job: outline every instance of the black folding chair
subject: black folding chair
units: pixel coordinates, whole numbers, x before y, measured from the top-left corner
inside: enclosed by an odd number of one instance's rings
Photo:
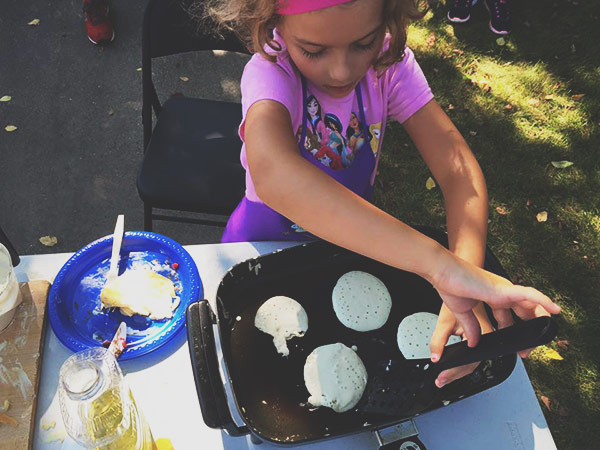
[[[19,256],[16,250],[0,226],[0,243],[1,243],[6,247],[9,252],[12,261],[12,265],[15,267],[19,264],[20,260]]]
[[[239,159],[241,142],[237,132],[242,117],[241,104],[185,97],[173,97],[161,104],[152,77],[152,62],[153,58],[194,51],[219,50],[249,53],[245,45],[234,34],[225,34],[222,39],[212,34],[201,34],[196,23],[188,12],[186,0],[149,0],[144,16],[142,45],[143,95],[142,115],[144,138],[144,155],[137,179],[138,192],[144,203],[144,229],[151,232],[154,220],[166,220],[213,225],[225,225],[223,220],[156,214],[153,209],[159,209],[225,216],[230,214],[244,195],[245,183],[245,173]],[[153,109],[157,120],[153,128]]]

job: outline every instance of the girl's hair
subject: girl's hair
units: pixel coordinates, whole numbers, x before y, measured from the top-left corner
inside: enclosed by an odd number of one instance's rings
[[[280,44],[273,39],[272,31],[281,17],[276,12],[277,0],[205,0],[194,3],[190,10],[193,15],[204,20],[208,19],[218,26],[216,32],[227,30],[236,33],[246,44],[250,50],[259,53],[268,60],[275,62],[276,56],[265,51],[265,45],[276,51],[282,50]],[[383,15],[385,27],[391,36],[389,47],[374,63],[374,67],[378,72],[382,72],[396,62],[403,60],[408,28],[409,23],[423,17],[427,10],[426,0],[385,0]]]

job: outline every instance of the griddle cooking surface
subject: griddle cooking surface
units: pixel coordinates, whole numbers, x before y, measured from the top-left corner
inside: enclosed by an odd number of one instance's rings
[[[348,347],[355,346],[367,370],[382,359],[403,358],[396,344],[397,327],[404,316],[420,311],[439,312],[441,301],[432,287],[420,277],[375,263],[332,268],[326,273],[319,270],[315,272],[285,279],[243,292],[244,301],[248,306],[238,313],[242,320],[235,320],[231,332],[231,376],[238,403],[250,426],[258,430],[263,437],[278,440],[294,440],[301,435],[304,439],[318,438],[331,434],[347,433],[373,423],[377,418],[372,416],[368,417],[353,410],[343,413],[337,413],[328,408],[311,409],[307,403],[309,394],[304,385],[303,369],[306,358],[316,347],[340,341]],[[350,270],[364,270],[384,281],[394,301],[389,319],[381,329],[366,333],[356,332],[345,327],[337,319],[332,307],[331,292],[339,277]],[[287,358],[279,355],[274,347],[272,337],[254,327],[254,318],[257,310],[262,303],[274,295],[285,295],[298,301],[306,310],[309,320],[309,328],[304,337],[288,340],[290,354]]]
[[[224,361],[238,409],[248,427],[262,439],[280,443],[301,443],[378,428],[397,423],[406,418],[381,415],[366,415],[355,410],[339,413],[325,407],[314,409],[307,405],[309,394],[304,385],[303,369],[307,356],[318,346],[339,342],[349,347],[355,346],[368,372],[392,359],[403,360],[396,338],[398,325],[405,316],[422,311],[438,314],[442,303],[439,295],[427,281],[411,273],[399,270],[324,242],[318,241],[265,255],[236,265],[225,276],[217,292],[218,325]],[[361,270],[376,276],[385,284],[392,297],[392,308],[387,323],[378,330],[362,333],[348,329],[339,322],[333,310],[331,295],[337,280],[351,270]],[[286,358],[277,353],[271,337],[254,327],[254,318],[258,307],[272,296],[288,296],[299,302],[307,311],[309,328],[304,337],[288,340],[290,355]],[[428,409],[442,407],[442,399],[452,402],[485,390],[502,382],[511,374],[516,362],[516,355],[510,355],[493,361],[470,376],[445,386]],[[505,276],[504,270],[489,250],[486,254],[486,269]],[[447,245],[446,234],[438,230],[422,228],[422,232]]]

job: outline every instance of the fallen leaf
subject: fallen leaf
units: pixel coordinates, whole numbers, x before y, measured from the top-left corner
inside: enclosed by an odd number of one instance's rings
[[[141,66],[140,68],[139,66],[136,70],[136,71],[141,72],[142,70]]]
[[[531,26],[530,22],[526,21],[522,23],[524,24],[523,25],[528,28],[532,27]]]
[[[426,182],[426,186],[427,190],[430,190],[436,187],[436,183],[435,182],[432,178],[433,177],[429,177]]]
[[[571,47],[571,51],[572,53],[576,53],[576,49],[575,44],[572,44]]]
[[[530,206],[531,204],[531,200],[528,199],[526,202],[526,206]]]
[[[13,125],[7,125],[5,128],[6,131],[8,132],[12,132],[18,129],[17,128],[17,127]]]
[[[2,406],[2,411],[8,411],[11,405],[10,401],[7,399],[5,399]]]
[[[550,399],[546,396],[541,396],[540,398],[542,402],[546,407],[550,412],[551,410],[550,403]]]
[[[568,340],[560,340],[556,342],[557,346],[564,350],[568,350],[569,344]]]
[[[544,96],[544,100],[548,101],[552,101],[554,100],[554,96],[553,94],[549,94]]]
[[[0,413],[0,423],[8,424],[9,425],[15,428],[18,426],[18,422],[13,418],[3,413]]]
[[[478,86],[485,92],[490,92],[492,88],[491,87],[489,80],[485,78],[479,78],[481,79],[476,79],[471,81]]]
[[[542,357],[543,357],[547,359],[556,360],[563,360],[563,357],[555,350],[546,346],[541,346],[539,347]]]
[[[440,73],[439,72],[439,69],[435,68],[433,68],[433,72],[436,74]]]
[[[502,37],[501,37],[497,39],[496,40],[497,45],[502,46],[504,46],[506,44],[506,40]]]
[[[454,110],[455,108],[453,104],[449,104],[447,108],[449,110]]]
[[[506,215],[510,213],[506,210],[506,208],[502,206],[498,206],[497,208],[496,206],[496,212],[501,215]]]
[[[453,49],[452,52],[459,55],[463,55],[464,53],[464,51],[460,49]]]
[[[580,100],[586,95],[584,94],[573,94],[575,95],[571,95],[571,98],[575,100]]]
[[[472,136],[476,136],[478,133],[475,131],[469,131],[469,134]]]
[[[426,45],[427,47],[431,47],[435,45],[436,39],[436,37],[434,33],[431,33],[428,37],[426,41]]]
[[[547,220],[548,215],[547,211],[543,211],[539,213],[536,216],[538,222],[546,222]]]
[[[108,115],[111,116],[113,116],[115,113],[115,111],[111,109],[111,110],[108,111]]]
[[[180,76],[180,78],[179,76],[180,80],[184,82],[188,82],[190,80],[189,77],[185,76]]]
[[[7,95],[0,97],[0,102],[8,102],[12,100],[12,97]]]
[[[574,164],[573,162],[562,160],[564,161],[552,161],[551,163],[555,168],[559,168],[561,169],[569,167],[573,165]]]
[[[39,238],[40,244],[41,242],[44,246],[51,247],[57,244],[58,242],[57,237],[55,236],[44,236]]]
[[[32,21],[28,22],[28,25],[33,26],[39,26],[40,22],[40,19],[33,19]]]
[[[526,102],[531,106],[538,106],[540,104],[540,100],[539,99],[531,98]]]
[[[508,104],[504,106],[504,109],[508,111],[512,110],[514,108],[512,104]]]

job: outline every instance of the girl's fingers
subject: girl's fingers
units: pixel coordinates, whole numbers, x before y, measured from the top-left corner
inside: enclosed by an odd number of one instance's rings
[[[524,350],[518,353],[521,358],[527,358],[533,349],[526,349],[528,350]]]
[[[511,314],[510,309],[494,309],[493,314],[498,324],[498,329],[505,328],[514,324],[513,319]]]
[[[440,388],[458,379],[468,375],[472,373],[477,367],[479,363],[471,364],[454,368],[445,370],[440,373],[435,381],[436,387]]]
[[[541,306],[550,314],[559,314],[561,310],[560,306],[551,301],[550,298],[535,289],[531,287],[519,286],[515,285],[511,286],[508,294],[509,300],[509,305],[498,305],[504,307],[513,305],[517,305],[524,301],[532,302]]]
[[[462,327],[465,335],[468,341],[468,347],[474,347],[478,344],[481,334],[481,328],[479,322],[476,317],[472,310],[461,313],[455,313],[456,318],[459,323]]]
[[[446,321],[440,316],[437,322],[430,343],[431,359],[434,363],[438,361],[442,354],[449,337],[452,333],[452,329],[455,321]]]

